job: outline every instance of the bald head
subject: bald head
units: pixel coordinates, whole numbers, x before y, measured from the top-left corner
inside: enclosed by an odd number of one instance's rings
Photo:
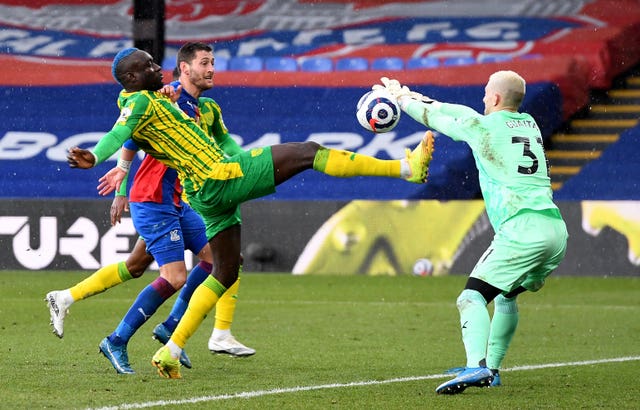
[[[520,75],[513,71],[505,71],[497,71],[491,75],[485,89],[485,114],[501,110],[517,111],[519,108],[524,98],[526,90],[526,82]]]

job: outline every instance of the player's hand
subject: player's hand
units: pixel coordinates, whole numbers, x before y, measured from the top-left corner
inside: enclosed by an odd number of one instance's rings
[[[69,149],[67,156],[67,161],[70,167],[73,168],[87,169],[92,168],[95,164],[95,156],[88,150],[77,147],[72,147],[74,148]]]
[[[406,86],[402,86],[399,81],[394,79],[390,79],[386,77],[382,77],[380,80],[383,85],[377,84],[372,87],[373,90],[385,90],[388,92],[398,100],[403,97],[408,97],[415,100],[424,102],[429,103],[435,101],[430,98],[419,93],[411,90]]]
[[[371,90],[385,90],[390,94],[397,99],[405,95],[408,95],[411,91],[406,86],[402,87],[398,80],[390,79],[386,77],[381,78],[382,85],[378,84],[373,85]]]
[[[157,91],[164,95],[168,97],[173,103],[177,102],[182,91],[182,85],[180,85],[176,88],[175,88],[171,85],[165,85],[159,90]]]
[[[116,195],[114,199],[111,206],[110,211],[110,215],[111,225],[114,226],[121,221],[122,214],[125,212],[129,212],[129,205],[128,200],[126,196],[120,196]]]
[[[126,175],[125,171],[118,167],[114,167],[101,177],[99,179],[99,184],[97,188],[100,195],[105,196],[113,192],[119,188]]]

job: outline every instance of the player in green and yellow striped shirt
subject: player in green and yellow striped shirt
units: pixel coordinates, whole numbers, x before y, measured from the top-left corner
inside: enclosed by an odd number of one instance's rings
[[[305,170],[312,169],[335,177],[376,176],[402,178],[413,183],[425,183],[433,149],[432,133],[428,131],[418,146],[401,160],[384,160],[351,152],[327,148],[311,141],[281,144],[255,149],[226,158],[218,145],[204,133],[200,127],[165,95],[156,91],[163,87],[161,68],[148,53],[134,48],[129,48],[117,53],[112,66],[114,77],[124,88],[119,97],[120,116],[111,131],[102,138],[93,151],[72,147],[67,158],[72,168],[90,168],[110,158],[129,137],[150,155],[177,171],[190,204],[204,219],[214,259],[212,273],[194,292],[186,312],[168,343],[153,356],[152,363],[163,377],[181,378],[178,358],[187,341],[227,288],[236,281],[240,264],[241,236],[239,205],[243,202],[273,193],[276,186]],[[102,193],[108,193],[119,186],[126,171],[115,168],[101,180]]]

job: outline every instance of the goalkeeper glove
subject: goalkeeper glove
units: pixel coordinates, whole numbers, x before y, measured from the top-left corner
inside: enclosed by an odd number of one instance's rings
[[[398,80],[390,79],[386,77],[383,77],[380,79],[383,85],[375,84],[372,88],[372,90],[383,90],[387,92],[395,98],[398,99],[403,96],[411,94],[411,91],[406,86],[402,87]]]
[[[401,86],[398,80],[381,77],[381,81],[383,85],[377,84],[372,86],[372,90],[385,90],[394,97],[403,110],[411,101],[420,101],[424,103],[432,103],[436,101],[415,91],[411,91],[407,86]]]

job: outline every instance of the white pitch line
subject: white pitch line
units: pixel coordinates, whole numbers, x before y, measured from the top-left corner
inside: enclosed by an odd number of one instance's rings
[[[162,400],[149,402],[121,404],[116,406],[102,407],[93,410],[110,410],[135,409],[181,405],[226,400],[240,398],[251,398],[279,394],[339,388],[390,384],[392,383],[407,382],[452,377],[452,374],[432,374],[434,375],[416,376],[389,379],[385,380],[377,380],[342,383],[335,383],[311,386],[299,386],[287,388],[280,388],[268,390],[259,390],[212,396],[204,396],[187,399],[167,400]],[[640,361],[640,356],[630,356],[624,357],[605,359],[533,365],[518,366],[501,370],[505,372],[514,371],[523,371],[562,367],[581,366],[608,363],[619,362]]]

